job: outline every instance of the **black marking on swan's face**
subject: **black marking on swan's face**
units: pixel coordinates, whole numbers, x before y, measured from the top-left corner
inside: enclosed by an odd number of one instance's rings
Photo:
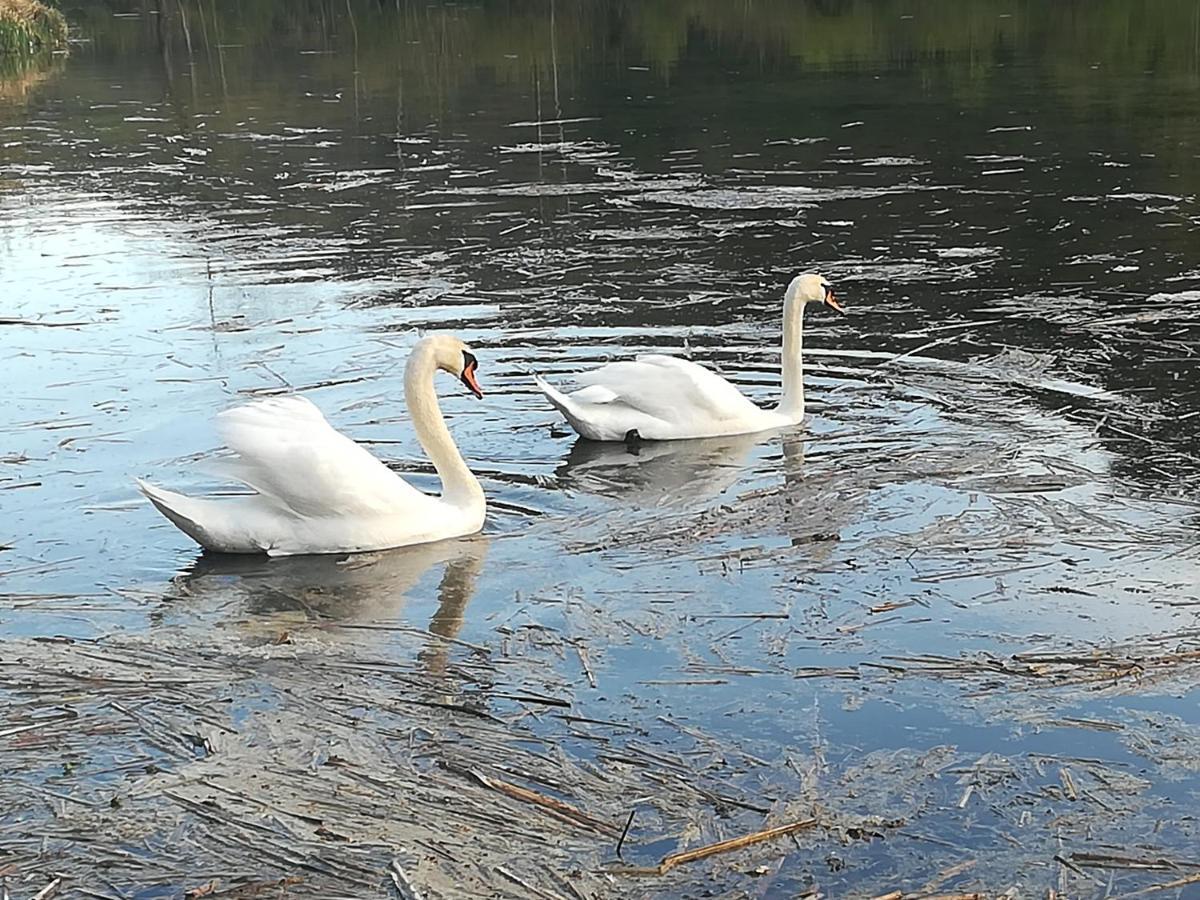
[[[482,391],[479,386],[475,374],[478,367],[478,360],[471,351],[463,350],[463,357],[464,362],[460,377],[461,382],[479,399],[482,399],[483,395]]]
[[[827,306],[842,314],[846,312],[843,306],[836,300],[833,287],[828,281],[822,281],[821,285],[823,293],[823,303]]]

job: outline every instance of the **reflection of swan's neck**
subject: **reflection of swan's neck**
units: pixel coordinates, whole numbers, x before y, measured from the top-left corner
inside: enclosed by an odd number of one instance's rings
[[[429,623],[429,632],[442,638],[455,639],[464,625],[466,608],[475,593],[477,581],[481,573],[488,546],[486,542],[475,540],[468,543],[465,554],[448,561],[438,588],[439,606]],[[438,641],[432,643],[428,653],[421,654],[431,675],[441,675],[446,671],[449,649],[448,642]]]
[[[461,507],[483,506],[484,498],[481,486],[464,461],[446,425],[439,405],[433,381],[437,366],[434,349],[427,345],[418,347],[409,358],[404,375],[405,400],[418,438],[442,481],[442,497],[448,502]]]
[[[438,589],[439,606],[429,624],[429,632],[449,639],[457,636],[464,624],[466,607],[474,595],[477,582],[482,570],[487,548],[485,543],[475,542],[469,552],[448,562]]]
[[[778,412],[797,422],[803,417],[805,408],[803,378],[802,353],[802,338],[804,303],[794,291],[789,291],[784,304],[782,349],[782,372],[783,394],[780,402],[777,407]]]

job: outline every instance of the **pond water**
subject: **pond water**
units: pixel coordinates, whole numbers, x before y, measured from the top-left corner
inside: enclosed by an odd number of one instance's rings
[[[1196,638],[1200,390],[1193,361],[1200,346],[1200,6],[1193,2],[1050,4],[996,0],[907,2],[521,2],[504,4],[167,1],[154,6],[76,3],[72,53],[11,77],[0,94],[0,478],[0,636],[192,635],[396,621],[493,649],[553,633],[587,652],[550,654],[580,716],[631,723],[671,751],[684,721],[763,764],[729,781],[808,803],[918,818],[922,834],[782,846],[772,872],[709,872],[714,881],[672,882],[679,896],[736,885],[747,895],[863,895],[929,887],[1097,897],[1171,879],[1170,873],[1061,864],[1055,854],[1133,845],[1178,860],[1194,842],[1196,697],[1186,676],[1117,691],[1031,689],[904,673],[907,660],[1133,647],[1157,634],[1186,650]],[[476,348],[485,400],[476,402],[448,378],[439,384],[450,427],[492,502],[482,537],[357,560],[232,561],[205,557],[139,498],[133,477],[200,491],[218,488],[204,472],[215,412],[254,396],[303,391],[333,422],[429,491],[438,489],[404,411],[400,372],[417,337],[450,329]],[[809,314],[806,341],[810,420],[794,433],[627,450],[578,443],[532,386],[534,371],[556,380],[605,359],[654,349],[712,364],[764,404],[777,393],[781,294],[791,276],[809,269],[833,280],[849,315]],[[1084,814],[1053,768],[1020,814],[950,779],[927,796],[899,791],[885,774],[947,747],[957,760],[1093,759],[1132,778],[1141,786]],[[684,831],[630,829],[643,863],[673,850]],[[720,811],[730,821],[701,840],[755,831],[764,811],[751,804]],[[366,631],[381,654],[409,652],[381,631]],[[563,740],[563,752],[591,759],[588,744]]]

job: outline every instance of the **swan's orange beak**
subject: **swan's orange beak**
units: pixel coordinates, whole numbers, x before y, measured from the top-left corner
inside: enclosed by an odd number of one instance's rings
[[[479,399],[483,399],[483,393],[477,382],[475,373],[479,364],[473,357],[467,364],[463,370],[460,377],[463,384]]]
[[[831,288],[827,288],[826,291],[824,301],[825,305],[844,315],[846,314],[845,308],[835,299],[834,292]]]

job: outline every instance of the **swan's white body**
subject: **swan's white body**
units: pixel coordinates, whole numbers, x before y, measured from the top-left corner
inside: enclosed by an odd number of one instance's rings
[[[430,496],[413,487],[358,444],[335,430],[312,403],[300,396],[266,399],[218,414],[217,426],[227,446],[238,455],[221,463],[228,475],[255,490],[254,494],[230,498],[193,498],[139,481],[139,487],[161,513],[203,547],[215,552],[289,555],[369,551],[430,542],[478,532],[485,518],[485,499],[481,486],[462,458],[442,418],[433,382],[437,368],[459,374],[474,389],[474,358],[460,340],[446,335],[433,335],[417,343],[405,368],[405,398],[417,436],[442,480],[442,496]]]
[[[672,440],[744,434],[792,425],[802,418],[803,408],[793,414],[759,408],[727,380],[696,363],[669,355],[653,354],[637,356],[633,361],[613,362],[574,377],[580,389],[566,395],[536,376],[538,387],[581,436],[594,441],[623,441],[632,430],[645,440]]]
[[[785,293],[782,354],[783,396],[775,410],[761,409],[725,379],[698,364],[667,355],[642,355],[631,361],[614,362],[574,377],[580,389],[570,393],[561,392],[537,376],[537,386],[583,438],[599,441],[623,441],[634,431],[643,440],[676,440],[746,434],[795,425],[804,418],[804,401],[802,359],[802,331],[804,306],[810,302],[823,302],[840,311],[827,282],[817,274],[805,274],[793,279]]]

